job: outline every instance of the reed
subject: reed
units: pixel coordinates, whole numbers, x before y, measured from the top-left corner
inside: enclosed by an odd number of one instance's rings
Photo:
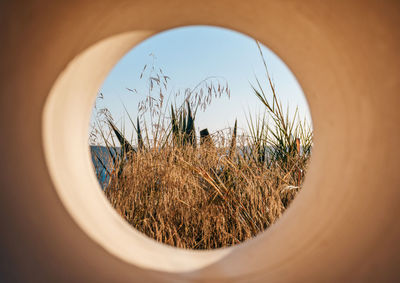
[[[111,157],[108,163],[100,162],[109,176],[109,181],[104,189],[104,193],[118,213],[135,228],[150,237],[165,244],[188,249],[208,249],[224,247],[240,243],[266,229],[278,219],[301,189],[312,147],[312,129],[305,120],[301,121],[296,110],[294,116],[289,116],[289,109],[284,110],[270,78],[264,58],[259,47],[261,57],[265,65],[267,76],[267,92],[257,78],[256,85],[252,85],[253,92],[265,107],[265,115],[257,116],[248,115],[247,123],[249,135],[237,134],[238,120],[229,131],[221,131],[211,135],[206,128],[196,135],[195,126],[197,108],[204,108],[211,103],[211,98],[229,94],[229,88],[218,81],[202,81],[197,87],[184,91],[184,100],[180,103],[165,101],[163,93],[167,86],[167,80],[162,72],[149,74],[151,84],[149,95],[139,106],[140,114],[134,123],[132,118],[128,115],[136,134],[136,140],[130,142],[109,116],[103,118],[109,129],[96,129],[103,139]],[[122,150],[116,151],[114,136]],[[151,127],[147,126],[145,116],[147,112]],[[157,98],[152,97],[151,92],[155,89],[158,94]]]

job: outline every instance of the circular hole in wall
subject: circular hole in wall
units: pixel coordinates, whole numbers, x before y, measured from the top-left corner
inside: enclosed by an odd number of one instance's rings
[[[284,212],[301,189],[312,149],[312,129],[310,113],[303,93],[294,76],[283,62],[270,50],[255,40],[237,32],[220,28],[204,26],[194,26],[169,30],[158,34],[144,41],[126,54],[114,67],[99,90],[92,113],[89,132],[89,141],[92,160],[96,175],[104,194],[121,217],[137,230],[161,243],[187,249],[210,249],[230,246],[243,242],[270,227]]]
[[[92,125],[90,131],[91,152],[98,179],[107,197],[120,214],[135,228],[158,241],[179,247],[207,249],[233,245],[253,236],[271,225],[283,212],[300,189],[311,149],[312,127],[303,118],[310,120],[308,109],[300,88],[289,70],[272,52],[246,36],[225,29],[206,27],[189,27],[164,32],[142,43],[126,55],[115,67],[100,90],[92,116]]]

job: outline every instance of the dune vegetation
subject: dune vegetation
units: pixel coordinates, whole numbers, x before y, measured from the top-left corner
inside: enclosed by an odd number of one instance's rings
[[[240,243],[266,229],[276,221],[288,207],[301,188],[312,148],[312,129],[308,122],[300,118],[296,110],[291,115],[289,109],[284,109],[269,75],[265,61],[259,48],[265,67],[267,82],[257,80],[251,87],[251,95],[256,95],[266,111],[261,115],[248,114],[247,121],[240,121],[248,127],[246,133],[238,133],[238,121],[232,121],[232,128],[210,133],[206,128],[197,133],[195,129],[196,114],[199,109],[205,109],[217,98],[231,93],[228,84],[212,77],[205,79],[192,89],[187,89],[180,94],[183,98],[180,104],[166,96],[164,91],[169,79],[161,70],[157,71],[153,68],[149,75],[149,94],[139,105],[139,115],[133,119],[126,110],[127,116],[135,132],[135,137],[131,140],[124,134],[123,127],[117,127],[107,109],[99,110],[99,120],[91,134],[101,138],[112,158],[95,157],[107,176],[104,193],[118,213],[135,228],[157,241],[177,247],[191,249],[208,249],[225,247]]]

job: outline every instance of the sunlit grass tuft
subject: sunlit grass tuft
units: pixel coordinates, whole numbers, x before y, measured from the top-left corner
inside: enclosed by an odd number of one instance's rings
[[[266,63],[259,48],[265,67],[267,77],[266,92],[258,78],[252,88],[253,92],[265,107],[265,113],[260,116],[249,115],[246,122],[249,135],[238,134],[238,121],[234,122],[233,128],[228,132],[220,131],[211,135],[206,128],[197,135],[195,129],[196,113],[198,108],[204,108],[211,102],[211,98],[229,94],[229,86],[205,80],[193,89],[184,91],[184,99],[181,103],[164,101],[164,93],[168,77],[161,72],[156,74],[150,73],[150,94],[139,105],[139,115],[135,122],[127,112],[130,121],[136,133],[136,139],[130,141],[114,123],[108,111],[104,110],[103,120],[98,122],[96,132],[102,139],[107,149],[109,158],[96,157],[108,178],[103,190],[117,212],[135,228],[159,242],[178,247],[192,249],[209,249],[229,246],[240,243],[266,229],[278,219],[301,189],[311,152],[312,142],[312,130],[307,121],[301,121],[297,110],[290,116],[289,109],[284,110],[269,75]],[[157,98],[152,97],[151,93],[157,87]]]

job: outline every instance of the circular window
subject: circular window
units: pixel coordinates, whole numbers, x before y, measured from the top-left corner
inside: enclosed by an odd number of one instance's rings
[[[312,149],[312,130],[310,113],[302,91],[294,76],[283,62],[270,50],[255,40],[237,32],[220,28],[198,26],[174,29],[156,35],[142,42],[124,56],[111,71],[98,92],[90,121],[89,138],[91,156],[97,179],[105,196],[121,217],[134,228],[160,243],[187,249],[209,249],[227,247],[243,242],[270,227],[284,212],[301,189]]]

